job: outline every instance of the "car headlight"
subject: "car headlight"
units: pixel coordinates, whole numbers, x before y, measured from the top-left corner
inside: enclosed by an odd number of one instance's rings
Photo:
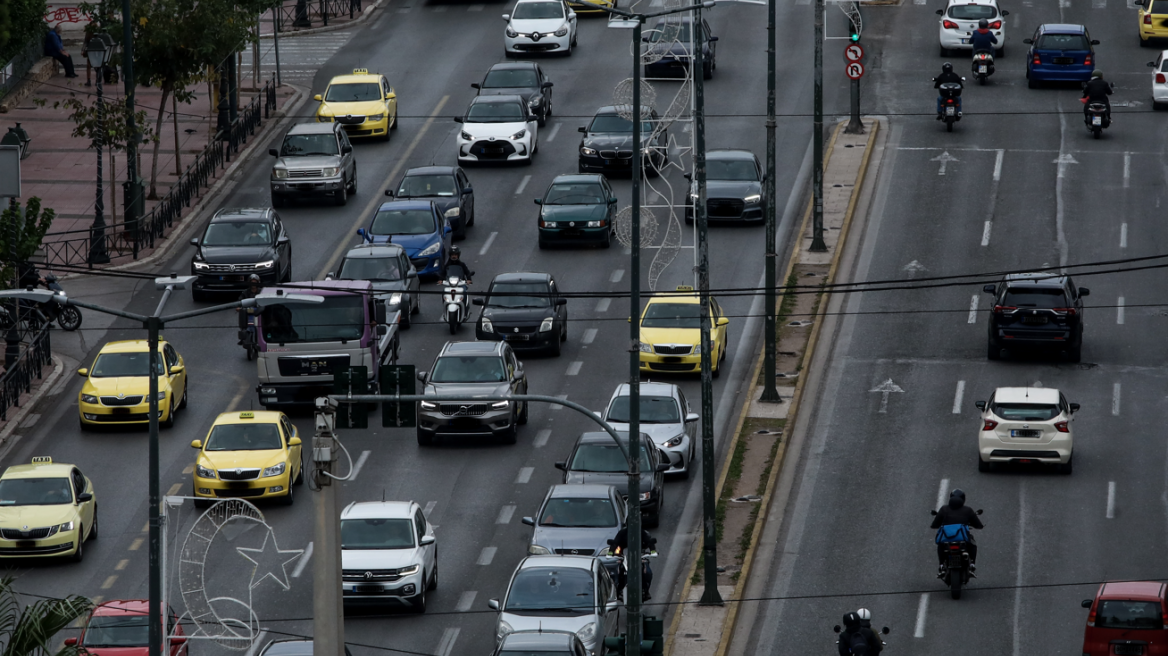
[[[758,203],[761,199],[761,194],[753,194],[745,197],[744,202],[748,204],[753,204]]]
[[[597,626],[597,622],[590,622],[579,630],[576,633],[582,642],[589,643],[594,640],[596,636]]]
[[[650,500],[651,496],[651,492],[647,491],[640,494],[639,497],[641,501],[646,501]]]
[[[666,441],[662,446],[669,447],[675,447],[679,446],[682,442],[685,436],[684,434],[680,434]]]
[[[438,407],[435,403],[424,401],[420,401],[420,406],[422,409],[431,410],[435,409]]]
[[[282,475],[285,471],[286,467],[286,463],[278,463],[280,464],[265,468],[260,477],[268,477]]]
[[[275,179],[286,179],[289,177],[287,169],[279,168],[273,168],[272,173],[272,177]]]
[[[497,640],[501,641],[509,634],[514,631],[513,627],[508,623],[504,621],[499,621],[497,628]]]
[[[526,129],[522,129],[514,134],[510,136],[510,139],[515,140],[523,139],[527,134]]]
[[[539,332],[546,332],[551,331],[554,323],[554,317],[546,317],[542,322],[539,328]]]
[[[196,470],[196,476],[202,478],[217,479],[217,475],[215,470],[204,467],[201,465],[196,465],[195,472]]]
[[[193,266],[195,270],[199,270],[200,271],[209,269],[210,265],[206,263],[200,262],[192,262]]]
[[[332,122],[334,117],[322,115],[318,115],[318,122]]]
[[[566,23],[553,33],[555,36],[560,37],[566,36],[568,34],[569,28]]]
[[[509,407],[510,403],[509,401],[501,401],[490,404],[492,409],[505,409]]]
[[[466,141],[474,141],[474,137],[470,134],[464,130],[460,132],[460,138]]]
[[[323,177],[332,177],[338,175],[340,171],[340,167],[326,167],[322,169],[322,173]]]
[[[607,224],[605,220],[594,220],[587,222],[586,226],[590,228],[596,228],[603,227]]]
[[[646,146],[641,149],[641,154],[644,155],[649,155],[651,151],[650,147]]]
[[[528,550],[529,555],[550,555],[552,551],[540,545],[530,544]]]
[[[558,227],[558,223],[554,221],[542,221],[542,227],[547,228],[553,228],[553,229]]]
[[[485,332],[494,332],[493,327],[492,321],[488,318],[483,317],[481,321],[481,329]]]
[[[528,103],[529,107],[535,107],[539,106],[542,102],[542,96],[537,96],[530,99]]]
[[[458,217],[460,213],[460,207],[456,206],[449,209],[444,212],[444,217],[451,218]]]
[[[419,570],[419,565],[416,564],[411,566],[405,567],[398,570],[398,575],[409,575],[417,573]]]
[[[399,306],[402,301],[402,293],[398,292],[391,295],[388,302],[388,305],[393,306]]]
[[[162,401],[166,399],[167,392],[163,391],[160,391],[156,393],[156,398],[160,401]]]
[[[100,401],[97,396],[85,394],[81,394],[81,400],[85,403],[96,404]]]
[[[273,267],[275,263],[274,260],[265,261],[259,262],[254,265],[256,269],[269,269]]]
[[[639,347],[641,352],[653,353],[653,349],[652,344],[644,343],[640,343]]]
[[[584,146],[581,146],[580,151],[582,155],[591,156],[596,155],[597,153],[596,149]]]
[[[515,31],[509,26],[508,26],[505,31],[506,36],[509,38],[515,38],[520,35]]]
[[[435,242],[435,243],[427,247],[418,253],[417,257],[425,257],[435,255],[439,251],[441,244],[440,242]]]
[[[368,122],[380,122],[385,118],[386,114],[382,113],[376,115],[368,116],[366,120]]]
[[[74,530],[75,526],[74,521],[71,521],[60,524],[58,528],[59,531],[70,531]]]

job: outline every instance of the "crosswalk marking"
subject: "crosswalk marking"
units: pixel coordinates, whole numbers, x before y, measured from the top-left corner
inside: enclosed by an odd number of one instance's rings
[[[337,52],[348,43],[355,32],[349,30],[292,37],[282,36],[279,41],[279,48],[281,80],[304,85],[310,85],[317,71]],[[269,75],[275,72],[275,60],[276,49],[271,38],[264,38],[259,41],[260,53],[260,63],[259,72],[263,75]],[[252,74],[252,57],[244,56],[240,72],[243,79]]]

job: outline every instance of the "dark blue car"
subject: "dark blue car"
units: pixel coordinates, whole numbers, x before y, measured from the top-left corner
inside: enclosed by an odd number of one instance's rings
[[[1095,54],[1092,46],[1100,44],[1098,40],[1091,40],[1085,26],[1068,24],[1045,24],[1038,27],[1033,37],[1022,42],[1030,45],[1027,61],[1027,76],[1029,88],[1033,89],[1048,81],[1065,82],[1088,82],[1095,67]]]
[[[450,250],[452,228],[448,220],[442,215],[433,201],[418,201],[388,201],[379,207],[368,228],[359,230],[359,234],[367,241],[374,243],[391,242],[402,246],[420,276],[437,276],[447,259]]]

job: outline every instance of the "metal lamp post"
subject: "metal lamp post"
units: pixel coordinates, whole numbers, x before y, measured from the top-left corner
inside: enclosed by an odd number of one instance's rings
[[[107,34],[96,34],[87,43],[87,57],[91,66],[97,73],[96,87],[97,97],[97,117],[101,135],[94,143],[97,156],[95,214],[91,229],[88,262],[92,264],[102,264],[111,262],[106,246],[104,211],[103,167],[102,159],[103,155],[102,141],[106,132],[104,125],[103,79],[104,75],[104,68],[113,54],[113,41]]]

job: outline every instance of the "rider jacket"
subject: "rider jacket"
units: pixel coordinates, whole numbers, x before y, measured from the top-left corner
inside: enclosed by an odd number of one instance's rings
[[[946,525],[961,524],[970,526],[977,529],[982,529],[984,526],[977,514],[972,508],[963,505],[956,509],[949,505],[945,505],[940,508],[932,524],[931,528],[938,529]]]
[[[469,282],[473,273],[465,262],[462,261],[448,260],[446,264],[443,266],[440,274],[443,279],[450,277],[452,275],[456,275],[460,278]]]
[[[620,529],[613,540],[613,546],[624,550],[628,550],[628,528],[627,526]],[[650,550],[655,547],[656,541],[648,532],[643,529],[641,539],[642,550]]]
[[[939,88],[942,83],[952,83],[963,84],[961,76],[951,71],[949,72],[943,72],[935,78],[934,88]]]
[[[1085,84],[1083,92],[1083,97],[1088,99],[1088,103],[1093,102],[1101,102],[1109,105],[1109,99],[1106,97],[1112,94],[1112,89],[1110,84],[1101,78],[1094,78]]]
[[[971,33],[970,38],[970,42],[974,53],[981,52],[992,52],[993,48],[993,44],[997,44],[999,39],[988,29],[983,30],[979,28]]]

